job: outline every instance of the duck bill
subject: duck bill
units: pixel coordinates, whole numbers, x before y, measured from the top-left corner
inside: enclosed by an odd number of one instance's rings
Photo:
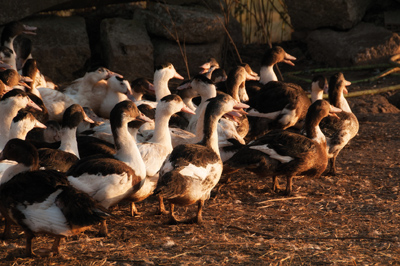
[[[29,100],[29,101],[27,105],[28,106],[36,110],[41,111],[42,111],[42,108],[40,107],[34,102],[30,99]]]
[[[206,63],[198,67],[201,68],[201,72],[200,70],[199,74],[203,74],[207,73],[210,69],[211,65],[209,62]]]
[[[239,109],[243,108],[246,109],[250,107],[249,105],[239,102],[238,102],[234,105],[234,109]]]
[[[153,84],[149,82],[148,84],[148,88],[146,88],[146,91],[152,95],[155,95],[155,89]]]
[[[23,81],[19,81],[21,82],[18,82],[18,85],[22,86],[28,89],[29,90],[31,90],[31,88],[28,84]]]
[[[174,78],[183,80],[185,78],[183,77],[178,73],[176,71],[173,77]]]
[[[339,116],[336,115],[336,113],[338,113],[342,112],[342,109],[338,108],[334,106],[330,105],[329,116],[334,117],[340,120]]]
[[[48,127],[39,121],[37,119],[34,126],[36,128],[41,128],[45,129]]]
[[[186,113],[193,114],[193,115],[196,114],[194,111],[185,105],[181,110],[181,111]]]
[[[136,116],[136,120],[138,120],[144,122],[151,122],[152,120],[148,117],[141,113],[140,114],[137,118]]]
[[[93,124],[96,122],[94,120],[89,117],[85,112],[83,115],[83,120],[89,123]]]
[[[37,27],[31,26],[23,25],[24,28],[23,33],[26,34],[32,35],[36,35],[36,33]]]
[[[254,80],[259,81],[260,79],[260,78],[255,72],[255,75],[253,75],[253,73],[250,74],[246,72],[247,73],[246,78],[247,82],[249,80]]]
[[[0,68],[4,68],[4,70],[9,69],[13,68],[12,67],[12,66],[8,64],[3,62],[3,61],[0,60]]]
[[[294,63],[290,60],[296,60],[296,57],[293,56],[287,53],[286,52],[283,60],[284,63],[294,66]]]
[[[106,78],[106,79],[110,78],[114,76],[116,76],[120,78],[124,78],[123,77],[122,75],[112,71],[108,70],[107,69],[107,74],[108,74]]]
[[[224,116],[228,119],[238,123],[240,123],[238,119],[237,118],[237,117],[241,117],[242,116],[239,112],[235,110],[236,111],[232,111],[224,114]]]

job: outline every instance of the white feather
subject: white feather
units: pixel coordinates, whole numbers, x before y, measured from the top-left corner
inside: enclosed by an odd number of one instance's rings
[[[279,161],[282,163],[287,163],[293,160],[294,159],[293,157],[280,155],[273,149],[269,148],[267,144],[265,145],[250,146],[249,148],[253,149],[258,150],[270,156],[270,157]]]

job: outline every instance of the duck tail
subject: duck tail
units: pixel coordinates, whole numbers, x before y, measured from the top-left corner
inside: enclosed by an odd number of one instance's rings
[[[59,207],[71,225],[82,226],[87,226],[91,225],[96,224],[102,221],[108,216],[111,216],[106,209],[85,193],[81,192],[70,186],[63,186],[63,191],[57,196],[56,203]]]

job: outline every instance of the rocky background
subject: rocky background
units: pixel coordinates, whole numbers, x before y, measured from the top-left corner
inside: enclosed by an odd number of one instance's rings
[[[187,77],[198,73],[198,67],[210,57],[214,57],[220,62],[226,60],[225,54],[230,49],[226,31],[230,33],[236,46],[242,48],[241,27],[231,16],[227,24],[226,7],[223,0],[169,0],[158,3],[154,1],[141,2],[124,0],[120,1],[102,0],[93,1],[87,0],[76,1],[56,0],[46,0],[40,1],[21,0],[17,1],[6,1],[0,11],[0,25],[13,20],[22,20],[25,24],[38,27],[37,36],[29,36],[33,45],[33,56],[38,60],[41,71],[56,82],[70,81],[81,76],[91,67],[103,65],[131,80],[138,77],[152,78],[155,65],[167,62],[172,62],[180,74]],[[370,0],[305,0],[301,1],[285,0],[294,30],[292,39],[307,44],[307,53],[313,60],[324,63],[328,66],[346,66],[387,62],[390,56],[400,52],[400,2],[393,0],[374,1]],[[395,18],[389,21],[385,18]],[[396,25],[396,11],[398,19]]]

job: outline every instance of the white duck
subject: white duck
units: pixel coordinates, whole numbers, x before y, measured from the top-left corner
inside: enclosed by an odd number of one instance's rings
[[[154,108],[156,108],[158,101],[165,96],[171,94],[171,92],[168,86],[168,83],[170,79],[175,78],[183,80],[184,78],[178,73],[177,72],[174,67],[171,63],[167,63],[162,65],[157,66],[154,75],[154,79],[153,84],[156,98],[156,102],[145,100],[143,100],[135,102],[138,106],[143,103],[144,103],[148,104]]]
[[[27,95],[25,92],[19,89],[14,89],[4,94],[0,101],[0,150],[4,149],[4,146],[9,139],[10,128],[12,120],[17,114],[19,110],[29,106],[38,110],[41,110]]]
[[[106,88],[101,86],[95,90],[95,85],[100,81],[107,78],[111,75],[110,71],[101,67],[94,71],[86,72],[85,76],[74,81],[70,87],[66,89],[64,93],[57,90],[42,87],[38,89],[45,105],[49,111],[49,120],[55,120],[61,123],[63,114],[66,108],[73,104],[77,103],[84,107],[89,107],[95,110],[97,110],[105,96]]]
[[[155,129],[152,138],[145,142],[139,143],[138,146],[140,153],[146,166],[146,179],[144,184],[140,190],[130,196],[132,202],[136,202],[141,201],[151,195],[156,185],[158,177],[158,172],[167,156],[170,154],[173,149],[168,124],[171,117],[174,114],[181,111],[194,114],[195,113],[186,106],[178,95],[171,94],[162,98],[158,103],[155,116]],[[138,213],[133,203],[132,206],[132,211],[134,214]]]
[[[125,100],[128,100],[128,95],[132,95],[132,90],[129,82],[121,77],[114,75],[107,80],[107,92],[103,100],[97,113],[100,117],[108,119],[110,117],[110,113],[113,107],[118,103]]]

